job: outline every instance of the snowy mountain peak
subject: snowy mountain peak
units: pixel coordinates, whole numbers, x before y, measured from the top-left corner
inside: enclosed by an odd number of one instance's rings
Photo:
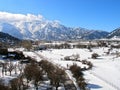
[[[108,34],[107,33],[106,31],[105,34],[101,34],[100,32],[95,32],[100,37],[94,36],[94,38],[92,36],[94,32],[96,30],[90,30],[83,28],[79,28],[81,27],[77,28],[67,27],[61,24],[60,23],[60,22],[56,20],[54,21],[47,20],[41,15],[35,15],[29,14],[25,15],[21,14],[15,14],[4,12],[0,12],[0,31],[7,33],[8,33],[13,36],[21,39],[29,39],[36,40],[34,39],[41,40],[63,40],[80,39],[89,39],[89,35],[91,35],[90,38],[90,39],[94,39],[99,38],[106,37],[104,36]],[[92,35],[90,34],[92,33]],[[100,34],[102,35],[99,35]]]

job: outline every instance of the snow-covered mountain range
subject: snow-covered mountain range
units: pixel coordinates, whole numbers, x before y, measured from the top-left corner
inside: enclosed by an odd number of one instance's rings
[[[108,34],[107,38],[119,38],[120,40],[120,28],[118,28],[112,31],[112,32]]]
[[[15,14],[4,12],[0,12],[0,31],[6,33],[8,33],[13,36],[21,39],[25,39],[38,40],[67,40],[84,39],[97,39],[106,37],[108,34],[108,32],[95,30],[90,30],[83,28],[77,28],[67,27],[61,24],[57,21],[54,21],[46,20],[43,16],[39,15],[35,15],[29,14],[25,15],[21,14]]]

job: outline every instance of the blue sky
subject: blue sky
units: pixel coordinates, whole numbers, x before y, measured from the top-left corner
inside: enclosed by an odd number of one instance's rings
[[[0,11],[3,11],[11,13],[28,14],[28,13],[37,15],[40,14],[46,18],[46,19],[51,20],[57,20],[61,22],[63,24],[67,26],[74,27],[82,27],[84,28],[102,30],[111,31],[119,27],[120,27],[120,0],[1,0],[0,3]]]

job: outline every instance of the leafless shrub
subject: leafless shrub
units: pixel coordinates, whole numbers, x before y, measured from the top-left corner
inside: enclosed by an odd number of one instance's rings
[[[96,53],[93,53],[92,56],[93,59],[97,59],[98,56],[100,56]]]

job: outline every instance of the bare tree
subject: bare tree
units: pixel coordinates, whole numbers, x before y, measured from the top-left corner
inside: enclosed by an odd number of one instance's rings
[[[14,67],[15,74],[17,74],[17,64],[15,64]]]
[[[42,70],[38,67],[40,66],[35,66],[37,67],[34,67],[33,79],[35,87],[36,87],[36,90],[38,90],[38,86],[41,80],[42,82],[43,79],[42,74]]]
[[[83,80],[81,81],[79,80],[78,84],[81,90],[86,90],[87,83]]]
[[[58,90],[59,85],[61,84],[59,83],[64,83],[65,79],[65,71],[61,69],[57,68],[55,71],[53,80],[54,82],[55,87],[56,85],[56,90]]]
[[[70,69],[73,74],[74,78],[75,77],[78,84],[81,90],[86,90],[86,85],[87,85],[83,76],[82,69],[78,66],[75,64],[71,66],[70,65]]]
[[[9,62],[8,66],[8,70],[10,73],[10,77],[11,75],[11,73],[14,68],[14,66],[12,62]]]
[[[20,72],[21,75],[23,69],[23,65],[22,64],[18,64],[18,68]]]
[[[4,64],[3,62],[3,67],[2,72],[4,75],[4,71],[6,76],[7,74],[8,63],[7,60]]]
[[[64,83],[65,79],[65,71],[61,69],[56,66],[55,67],[52,63],[45,60],[41,60],[43,61],[39,62],[39,64],[43,69],[44,70],[46,71],[47,75],[50,80],[51,85],[52,85],[56,87],[56,90],[58,90],[58,88],[60,84],[60,83]]]
[[[33,68],[30,64],[29,64],[25,66],[24,71],[24,75],[27,80],[27,88],[28,86],[29,81],[33,80],[32,79],[34,69]]]
[[[46,70],[44,71],[48,74],[53,72],[54,71],[51,71],[55,69],[54,65],[46,60],[41,60],[43,61],[39,62],[39,65],[43,68],[41,69]]]

